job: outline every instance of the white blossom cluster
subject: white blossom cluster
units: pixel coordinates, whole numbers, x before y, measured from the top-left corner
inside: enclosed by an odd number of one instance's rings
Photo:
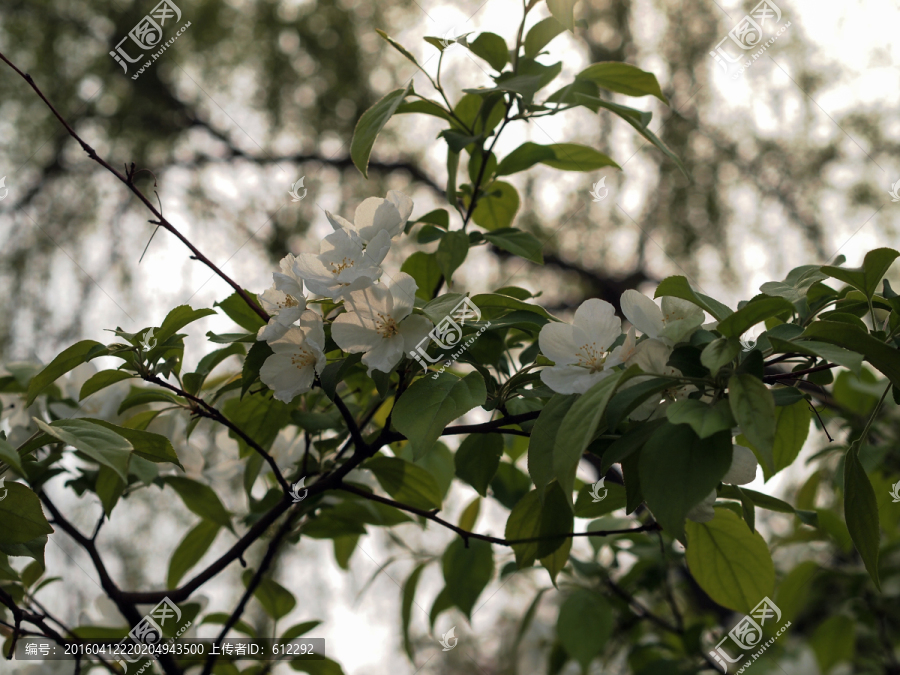
[[[260,295],[260,303],[272,319],[260,330],[256,339],[266,341],[274,352],[260,370],[260,379],[274,391],[275,398],[285,403],[310,390],[317,374],[326,366],[324,320],[320,313],[308,307],[304,287],[311,293],[342,303],[345,310],[331,324],[331,337],[343,351],[363,354],[362,361],[371,376],[373,370],[389,373],[434,327],[425,316],[412,314],[417,284],[411,276],[402,272],[388,283],[382,282],[382,263],[390,250],[393,239],[402,234],[413,207],[412,199],[399,192],[390,190],[384,198],[367,198],[356,210],[353,222],[326,212],[334,231],[322,241],[319,254],[287,255],[280,263],[281,271],[274,273],[274,285]]]
[[[549,323],[542,328],[539,338],[540,351],[555,364],[541,371],[541,380],[559,394],[582,394],[613,373],[616,366],[637,364],[646,375],[635,377],[624,384],[623,389],[633,386],[654,376],[682,376],[681,372],[667,364],[676,344],[686,340],[699,328],[714,328],[714,324],[703,325],[704,311],[692,303],[675,297],[663,297],[660,306],[636,290],[625,290],[620,299],[622,312],[632,325],[621,344],[612,348],[622,334],[621,320],[610,303],[599,299],[590,299],[581,304],[575,312],[573,324]],[[646,420],[662,417],[669,404],[697,390],[692,385],[676,386],[663,390],[659,397],[652,397],[636,408],[629,417],[633,419]],[[732,464],[721,482],[741,485],[753,482],[758,463],[751,449],[734,444]],[[703,501],[688,512],[687,517],[697,522],[706,522],[713,519],[716,494],[714,489]],[[638,340],[635,331],[640,331],[645,338]]]

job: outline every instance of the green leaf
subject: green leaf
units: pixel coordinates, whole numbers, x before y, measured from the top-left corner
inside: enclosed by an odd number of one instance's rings
[[[462,264],[465,260],[467,256],[469,248],[469,239],[468,234],[460,230],[456,230],[447,233],[441,240],[435,255],[436,261],[440,270],[444,277],[449,283],[453,274]]]
[[[125,371],[117,370],[103,370],[90,377],[82,386],[79,396],[79,402],[94,393],[120,381],[133,378],[133,374]]]
[[[266,360],[274,353],[266,341],[258,341],[251,347],[246,356],[242,366],[241,389],[241,398],[243,398],[252,385],[259,379],[259,373]]]
[[[172,404],[184,404],[186,401],[168,391],[157,389],[152,389],[133,386],[128,395],[121,403],[116,414],[120,415],[130,408],[156,402],[160,402]]]
[[[556,627],[557,637],[568,655],[581,664],[582,672],[587,673],[590,664],[604,649],[611,636],[614,625],[614,618],[612,610],[605,598],[595,591],[583,588],[576,588],[565,600],[560,608]]]
[[[270,578],[263,577],[254,591],[254,596],[260,603],[268,615],[277,621],[291,612],[296,605],[296,600],[291,592],[286,588]],[[253,570],[247,569],[241,577],[247,588],[254,575]]]
[[[605,89],[626,95],[638,97],[652,94],[668,106],[668,100],[662,93],[658,81],[654,75],[629,64],[618,62],[603,62],[593,64],[578,74],[575,78],[590,81]]]
[[[682,276],[670,276],[663,280],[655,291],[654,298],[666,296],[681,298],[699,306],[719,321],[734,313],[727,306],[703,294],[695,292],[691,287],[686,278]]]
[[[842,661],[852,662],[854,657],[856,636],[856,623],[851,617],[837,614],[826,618],[815,630],[809,639],[809,644],[815,654],[819,667],[819,672],[825,675],[830,672],[832,668]]]
[[[666,408],[666,415],[671,424],[688,424],[700,439],[705,439],[719,432],[729,430],[735,425],[735,421],[730,410],[728,402],[723,400],[718,401],[714,406],[695,399],[680,399]]]
[[[639,477],[641,489],[648,505],[656,519],[672,537],[682,538],[686,514],[714,490],[730,467],[733,453],[730,432],[717,433],[705,439],[699,439],[690,426],[682,424],[676,425],[667,422],[656,430],[642,448],[639,459]]]
[[[485,239],[501,249],[538,264],[543,264],[542,243],[532,234],[513,228],[502,228],[484,234]]]
[[[188,478],[180,476],[166,476],[162,480],[173,488],[181,498],[187,508],[194,513],[204,519],[209,520],[234,532],[230,514],[225,508],[214,490],[209,486]]]
[[[105,512],[108,518],[119,499],[124,492],[126,484],[113,470],[106,466],[101,466],[96,479],[95,490],[102,503]]]
[[[442,560],[442,569],[446,585],[445,589],[453,606],[457,607],[471,620],[472,611],[479,596],[493,576],[494,568],[493,554],[490,543],[479,539],[469,539],[468,548],[462,538],[455,538],[445,551]]]
[[[270,449],[280,430],[291,422],[291,405],[275,400],[270,394],[257,394],[240,399],[235,397],[228,400],[223,407],[223,412],[228,419],[265,450]],[[237,440],[241,449],[242,457],[255,451],[232,431],[229,431],[229,436]]]
[[[782,297],[793,303],[805,298],[811,286],[817,282],[825,279],[829,276],[821,272],[821,265],[806,265],[795,268],[789,272],[784,281],[776,282],[767,282],[760,286],[760,291],[768,295]]]
[[[2,438],[0,438],[0,462],[4,462],[12,467],[20,475],[25,475],[22,465],[20,456],[17,450]]]
[[[862,559],[876,587],[880,590],[880,586],[878,566],[880,538],[879,519],[875,494],[865,470],[859,460],[855,444],[848,449],[844,459],[844,514],[847,527],[854,544]]]
[[[857,375],[859,375],[863,359],[862,354],[831,344],[812,340],[790,341],[766,335],[775,353],[797,353],[819,357],[846,367]]]
[[[189,393],[196,394],[200,391],[203,383],[212,370],[222,362],[231,356],[236,356],[243,357],[246,353],[245,348],[239,343],[233,343],[227,347],[216,350],[204,356],[200,361],[195,372],[186,374],[184,377],[185,388]],[[192,386],[187,386],[190,380]]]
[[[773,449],[774,474],[791,465],[798,456],[808,436],[812,413],[806,400],[802,400],[790,405],[778,407],[775,412],[776,428]],[[763,465],[766,482],[772,476]]]
[[[775,570],[766,541],[757,533],[753,533],[742,519],[728,509],[716,507],[714,520],[704,523],[688,522],[686,528],[687,543],[686,560],[692,576],[709,597],[721,606],[746,614],[764,598],[771,595],[775,586]]]
[[[413,55],[404,47],[390,37],[383,31],[379,29],[376,29],[376,33],[416,66],[421,68]]]
[[[609,157],[587,146],[569,143],[564,143],[549,145],[541,145],[530,142],[525,142],[504,158],[497,167],[497,175],[508,175],[522,171],[540,163],[562,170],[575,171],[592,171],[607,166],[621,167]]]
[[[529,30],[524,40],[524,52],[526,57],[533,58],[539,54],[544,47],[558,35],[566,29],[558,20],[551,16],[540,21]]]
[[[221,302],[215,302],[214,306],[220,307],[224,313],[238,325],[255,335],[260,327],[266,325],[263,320],[246,302],[240,295],[234,293]],[[257,296],[249,292],[245,291],[252,300],[257,301]]]
[[[131,444],[134,454],[154,463],[169,462],[184,470],[170,441],[166,436],[142,430],[118,426],[104,420],[84,418],[88,421],[106,428],[127,440]]]
[[[160,345],[164,343],[171,337],[177,333],[183,327],[204,317],[216,314],[215,310],[207,308],[195,310],[188,305],[182,305],[175,308],[168,313],[161,325],[154,335]],[[235,295],[246,308],[246,303],[235,294]],[[262,319],[257,318],[262,326]],[[255,314],[248,308],[248,312]]]
[[[101,464],[111,468],[127,483],[129,462],[133,445],[120,435],[91,421],[80,419],[65,419],[56,421],[49,425],[34,417],[35,423],[46,433],[73,447]]]
[[[536,559],[546,557],[562,546],[566,538],[564,536],[550,537],[554,535],[565,535],[571,533],[574,521],[569,498],[557,482],[553,482],[544,490],[533,490],[524,495],[515,505],[507,520],[504,537],[508,540],[528,539],[538,537],[549,537],[545,540],[519,543],[512,545],[518,568],[522,569],[533,565]]]
[[[540,489],[546,486],[556,475],[554,471],[554,447],[564,418],[577,399],[574,395],[555,394],[547,403],[542,410],[532,429],[529,441],[527,462],[529,474],[536,487]]]
[[[781,297],[771,297],[763,295],[759,295],[752,299],[743,307],[719,322],[716,329],[725,337],[739,337],[751,327],[769,318],[785,312],[793,311],[793,305],[787,300]]]
[[[6,482],[4,488],[7,492],[4,499],[0,501],[0,544],[4,545],[13,544],[24,544],[44,535],[48,535],[54,532],[43,513],[40,501],[36,494],[25,485],[15,482]]]
[[[25,406],[29,407],[40,393],[56,381],[61,376],[94,357],[105,353],[105,346],[93,340],[83,340],[69,347],[56,356],[50,364],[31,379],[28,385],[28,391]],[[96,353],[95,350],[103,350]]]
[[[543,164],[561,170],[587,172],[593,171],[606,166],[612,166],[618,169],[622,169],[616,162],[606,155],[587,146],[571,143],[559,143],[547,146],[553,150],[555,158],[542,160]]]
[[[293,659],[290,663],[292,669],[298,671],[308,673],[308,675],[344,675],[344,672],[338,663],[326,657],[326,658],[318,660],[309,660]]]
[[[613,483],[604,483],[607,496],[598,502],[593,500],[591,483],[584,485],[578,493],[574,510],[576,518],[598,518],[613,512],[626,506],[626,495],[624,486]]]
[[[185,535],[173,553],[169,565],[167,583],[167,588],[177,588],[180,581],[191,568],[198,563],[212,545],[220,529],[220,525],[208,520],[202,520]]]
[[[484,188],[484,195],[479,198],[473,213],[472,218],[476,224],[488,230],[496,230],[510,227],[520,206],[520,199],[518,193],[514,187],[508,183],[501,181],[493,181]]]
[[[416,101],[405,102],[401,103],[395,111],[394,115],[411,113],[418,114],[425,114],[443,119],[452,123],[452,119],[448,112],[439,104],[429,100],[414,100]]]
[[[446,373],[420,379],[413,383],[398,399],[392,413],[392,424],[413,444],[414,458],[418,459],[428,452],[440,436],[447,425],[473,408],[481,406],[485,403],[487,395],[484,380],[478,372],[473,372],[462,378]]]
[[[350,152],[352,161],[359,171],[368,179],[367,172],[369,160],[376,138],[387,122],[395,112],[412,87],[412,79],[406,88],[392,91],[363,113],[356,125],[351,142]]]
[[[416,296],[428,301],[434,297],[434,291],[441,277],[441,269],[438,263],[436,254],[431,254],[418,251],[411,254],[401,266],[401,271],[407,273],[415,280],[417,285]]]
[[[528,475],[516,468],[512,463],[501,461],[494,479],[491,484],[494,499],[508,509],[514,508],[520,499],[526,495],[532,486]]]
[[[463,511],[459,519],[458,526],[462,529],[468,531],[472,531],[479,515],[481,503],[481,497],[475,497]]]
[[[407,579],[402,588],[401,619],[404,649],[410,660],[414,662],[415,657],[412,640],[410,638],[409,627],[416,589],[421,575],[428,563],[420,563],[413,571]]]
[[[280,637],[281,640],[292,640],[305,634],[319,626],[323,622],[316,620],[312,620],[296,624],[286,630]]]
[[[720,368],[734,360],[741,350],[740,342],[734,338],[717,338],[706,345],[701,353],[700,358],[702,365],[709,369],[712,376],[715,377]]]
[[[496,474],[504,448],[503,436],[497,434],[470,434],[461,444],[455,455],[455,472],[457,477],[469,484],[484,498],[488,487]]]
[[[574,13],[574,6],[577,0],[547,0],[547,6],[553,18],[564,28],[574,33],[575,24]]]
[[[395,457],[374,457],[363,464],[362,468],[371,470],[384,490],[400,503],[424,510],[440,509],[442,500],[440,490],[433,476],[425,469],[417,465]]]
[[[820,271],[852,286],[864,294],[870,300],[877,289],[878,285],[896,258],[900,256],[900,252],[890,248],[879,248],[866,253],[862,267],[849,268],[830,266],[822,266]]]
[[[749,374],[734,374],[729,380],[729,402],[732,413],[740,426],[741,430],[758,454],[761,463],[771,471],[774,471],[773,449],[776,425],[775,418],[775,402],[770,389],[759,379]]]
[[[565,567],[568,562],[573,542],[571,538],[566,538],[561,547],[549,555],[544,557],[540,558],[540,563],[548,572],[551,578],[551,582],[556,586],[556,579],[558,575]]]
[[[447,200],[450,205],[457,207],[458,201],[457,182],[457,178],[460,155],[448,148],[446,167],[447,165],[447,186],[446,190]]]
[[[892,385],[900,387],[900,352],[873,337],[846,323],[831,321],[814,321],[804,332],[802,337],[810,337],[863,354],[866,360],[890,379]]]
[[[475,54],[489,63],[498,72],[502,70],[509,60],[509,52],[505,40],[500,36],[490,32],[483,32],[473,41],[467,42],[466,46]]]
[[[641,371],[636,365],[625,371],[620,371],[610,375],[590,388],[571,407],[563,420],[553,451],[553,464],[554,472],[565,493],[570,495],[573,490],[575,474],[579,461],[593,438],[608,403],[618,385]]]

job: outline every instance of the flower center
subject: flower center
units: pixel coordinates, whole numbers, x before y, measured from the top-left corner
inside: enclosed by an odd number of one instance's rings
[[[393,317],[379,313],[377,313],[378,318],[376,321],[376,330],[385,340],[399,334],[399,329],[397,324]]]
[[[278,308],[282,309],[299,306],[299,302],[292,296],[288,294],[286,294],[284,302],[277,303]]]
[[[315,355],[305,348],[301,347],[299,351],[291,356],[291,364],[299,370],[301,370],[316,363],[316,359]]]
[[[340,273],[347,268],[354,266],[354,260],[344,257],[340,263],[332,262],[330,263],[332,268],[332,273],[336,275]]]
[[[592,374],[603,370],[605,361],[608,354],[597,348],[596,342],[582,345],[576,353],[579,365],[589,369]]]

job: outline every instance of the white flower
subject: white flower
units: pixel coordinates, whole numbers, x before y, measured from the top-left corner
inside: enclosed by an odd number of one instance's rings
[[[338,300],[350,292],[367,288],[380,278],[382,271],[380,265],[389,251],[391,244],[390,236],[387,231],[379,231],[366,246],[358,234],[354,230],[339,229],[324,238],[320,250],[320,254],[300,254],[295,260],[292,268],[294,273],[305,282],[306,286],[311,292]]]
[[[635,290],[625,290],[620,299],[623,314],[636,328],[649,337],[662,339],[673,344],[680,342],[696,330],[703,322],[705,312],[694,304],[682,299],[668,296],[662,298],[662,310],[652,300]]]
[[[739,445],[734,445],[732,463],[728,471],[720,481],[725,484],[744,485],[750,483],[755,479],[758,463],[754,454],[750,449]],[[707,522],[713,519],[715,514],[714,509],[717,493],[714,489],[705,499],[688,511],[685,517],[696,522]]]
[[[322,319],[315,311],[308,310],[299,318],[299,326],[290,326],[281,338],[268,342],[274,353],[268,357],[260,370],[260,377],[264,384],[273,389],[275,398],[286,403],[291,401],[294,397],[311,389],[316,373],[321,373],[326,364],[326,358],[324,353],[325,337]]]
[[[269,341],[277,339],[283,336],[289,326],[296,322],[306,310],[306,300],[303,294],[303,281],[294,273],[293,268],[296,258],[289,253],[280,262],[281,273],[273,273],[274,282],[272,287],[259,295],[259,300],[262,307],[271,317],[267,326],[261,327],[258,332],[257,339]]]
[[[325,212],[334,230],[346,229],[357,233],[365,243],[371,242],[379,232],[385,231],[391,239],[402,233],[413,208],[413,201],[403,193],[393,190],[388,192],[385,199],[371,197],[365,200],[357,207],[353,224],[339,216]]]
[[[654,376],[681,376],[681,371],[667,364],[673,350],[672,346],[661,339],[652,338],[639,342],[626,362],[627,367],[635,363],[648,375],[635,377],[627,381],[621,388],[625,389],[649,380]],[[660,417],[671,402],[681,394],[686,393],[686,388],[673,381],[673,385],[646,400],[628,415],[629,419],[645,420]]]
[[[417,286],[413,278],[405,273],[400,273],[389,287],[377,286],[350,293],[345,303],[346,313],[339,315],[332,324],[332,337],[342,350],[353,353],[364,353],[362,363],[368,367],[369,376],[375,370],[390,372],[406,353],[414,349],[433,327],[432,322],[423,316],[411,315]]]
[[[621,320],[616,316],[612,304],[598,299],[589,299],[580,305],[574,315],[574,325],[559,323],[549,323],[542,327],[539,337],[540,352],[555,362],[555,366],[542,369],[541,379],[548,387],[561,394],[584,393],[595,384],[610,375],[613,367],[622,363],[634,353],[634,331],[629,332],[624,343],[610,352],[610,347],[621,334]]]

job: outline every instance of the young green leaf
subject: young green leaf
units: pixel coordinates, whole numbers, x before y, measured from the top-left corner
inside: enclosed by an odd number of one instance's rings
[[[493,576],[494,564],[491,543],[477,539],[470,539],[468,545],[460,538],[455,538],[445,551],[442,560],[442,568],[446,586],[445,590],[452,606],[456,606],[470,619],[476,601]]]
[[[203,518],[234,531],[231,519],[231,514],[226,510],[218,496],[210,486],[182,476],[166,476],[162,480],[174,489],[189,510]]]
[[[15,482],[6,482],[4,488],[7,492],[4,499],[0,501],[0,544],[4,545],[19,544],[24,544],[44,535],[48,535],[54,532],[43,513],[40,501],[37,495],[25,485]]]
[[[866,253],[862,267],[850,268],[831,266],[821,266],[821,272],[846,283],[852,286],[864,294],[867,298],[871,299],[883,277],[900,253],[894,249],[886,248],[879,248]]]
[[[211,521],[203,519],[188,532],[176,548],[170,561],[167,579],[167,588],[176,588],[183,577],[203,556],[208,550],[214,541],[220,529],[220,525]]]
[[[94,393],[118,382],[135,377],[132,373],[119,370],[104,370],[94,374],[83,384],[79,394],[79,402]]]
[[[442,500],[440,490],[433,476],[425,469],[417,465],[395,457],[385,457],[379,456],[371,459],[364,463],[361,467],[372,471],[382,488],[400,503],[424,510],[440,509]]]
[[[28,385],[28,392],[25,405],[30,406],[38,395],[60,377],[90,359],[105,353],[105,346],[93,340],[85,340],[77,343],[64,350],[45,368],[32,378]]]
[[[724,337],[739,337],[751,327],[773,316],[787,312],[792,312],[794,308],[790,302],[783,298],[759,295],[749,301],[745,306],[718,322],[717,329]]]
[[[467,257],[469,249],[469,238],[467,234],[460,230],[455,230],[447,233],[441,240],[435,255],[438,266],[444,277],[449,283],[454,272],[460,267]]]
[[[370,155],[378,135],[403,100],[412,88],[412,79],[406,88],[392,91],[363,113],[356,125],[351,142],[350,152],[352,161],[359,171],[367,178],[367,172]]]
[[[847,528],[855,546],[861,557],[876,587],[880,590],[879,569],[880,529],[877,502],[872,486],[857,454],[855,443],[848,450],[844,458],[844,512]]]
[[[502,70],[509,60],[509,52],[505,40],[499,35],[489,32],[483,32],[473,41],[467,42],[466,46],[475,54],[489,63],[498,72]]]
[[[720,368],[734,360],[741,350],[740,342],[735,338],[717,338],[704,347],[700,357],[701,364],[709,369],[712,376],[715,377]]]
[[[567,28],[552,16],[540,21],[529,30],[524,40],[524,52],[526,57],[535,58],[547,44]]]
[[[423,378],[413,383],[398,400],[392,412],[392,421],[397,430],[404,434],[413,446],[415,459],[420,458],[428,452],[440,436],[447,425],[470,410],[485,403],[487,393],[483,377],[477,371],[460,378],[449,373],[445,373]]]
[[[775,569],[765,540],[757,533],[752,532],[744,521],[729,509],[716,508],[714,520],[704,523],[688,522],[685,530],[687,539],[686,561],[691,574],[701,588],[719,605],[746,614],[764,598],[771,595],[775,586]]]
[[[732,445],[730,433],[726,431],[719,432],[705,439],[699,439],[689,425],[666,423],[659,428],[644,445],[639,456],[639,479],[643,495],[655,518],[672,537],[679,538],[683,535],[685,518],[690,509],[702,501],[719,483],[732,464]]]
[[[82,419],[62,419],[49,424],[35,418],[35,423],[46,433],[70,445],[101,464],[111,468],[127,483],[129,462],[133,447],[131,443],[122,436],[94,422]]]
[[[732,413],[740,426],[742,431],[757,452],[761,463],[768,467],[769,471],[774,471],[773,449],[775,434],[775,403],[771,392],[761,380],[748,373],[733,375],[729,380],[729,402]]]
[[[642,70],[630,64],[618,62],[601,62],[593,64],[578,74],[577,79],[588,80],[605,89],[631,96],[639,97],[652,94],[668,106],[668,100],[661,91],[658,81],[653,74]]]
[[[532,234],[513,228],[501,228],[484,234],[485,239],[501,249],[538,264],[543,264],[542,243]]]
[[[503,437],[498,434],[473,434],[466,437],[457,451],[455,457],[455,475],[472,486],[482,497],[486,496],[488,486],[496,474],[504,448]]]
[[[654,298],[669,296],[684,299],[700,307],[720,321],[733,313],[731,309],[714,299],[693,290],[685,277],[681,276],[670,276],[663,280],[658,286],[654,294]]]
[[[473,212],[472,218],[476,224],[488,230],[497,230],[510,227],[520,206],[520,199],[518,193],[514,187],[508,183],[501,181],[493,181],[484,188],[484,195],[480,197]]]
[[[719,432],[729,430],[735,425],[735,421],[730,410],[728,402],[723,400],[718,401],[714,406],[695,399],[682,399],[671,404],[666,410],[666,416],[672,424],[688,424],[700,439],[704,439]]]

